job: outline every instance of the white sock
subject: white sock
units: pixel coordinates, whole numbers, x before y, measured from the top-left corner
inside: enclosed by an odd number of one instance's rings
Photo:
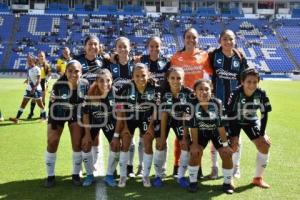
[[[165,162],[165,153],[164,149],[163,151],[156,150],[154,154],[154,163],[155,173],[156,177],[161,177],[162,175],[162,169],[163,165]]]
[[[144,141],[143,137],[139,137],[138,152],[139,161],[139,165],[141,166],[143,165],[143,161],[144,147]]]
[[[193,166],[188,165],[189,177],[190,183],[194,183],[198,181],[197,178],[198,173],[199,169],[199,165]]]
[[[97,162],[99,154],[99,146],[92,146],[92,151],[91,149],[92,154],[93,164],[94,166]]]
[[[80,152],[74,152],[73,150],[73,170],[72,174],[78,175],[80,173],[82,160],[82,153]]]
[[[153,154],[148,154],[144,153],[143,158],[144,169],[143,174],[144,177],[148,177],[150,173],[152,162],[153,158]]]
[[[269,154],[263,154],[259,152],[257,153],[256,164],[256,170],[255,177],[262,177],[262,175],[267,165],[269,157]]]
[[[107,175],[113,175],[114,172],[118,163],[120,154],[121,153],[117,152],[110,151],[109,155],[108,164],[107,171]]]
[[[242,149],[242,144],[241,137],[239,137],[239,146],[236,152],[234,153],[233,154],[232,158],[233,162],[233,166],[235,167],[240,166],[240,162]]]
[[[223,167],[222,172],[223,170],[224,183],[227,184],[231,184],[232,180],[233,168],[231,169],[224,169]]]
[[[178,171],[178,179],[179,179],[185,176],[185,171],[186,173],[188,163],[189,157],[188,151],[182,150],[181,149],[180,159]]]
[[[134,138],[132,138],[131,143],[129,150],[129,156],[128,163],[127,164],[132,166],[133,164],[134,157],[135,151],[135,147]]]
[[[162,167],[162,172],[166,172],[167,168],[167,161],[168,151],[168,147],[166,144],[166,149],[162,151],[164,151],[163,157],[164,159]]]
[[[120,168],[120,176],[122,177],[126,177],[127,175],[127,164],[129,157],[129,152],[125,152],[121,151],[120,154],[120,158],[119,162]]]
[[[89,175],[93,174],[93,158],[91,150],[90,152],[84,153],[86,152],[82,152],[82,160],[83,160],[87,175]]]
[[[47,151],[46,150],[45,157],[45,161],[47,173],[48,176],[53,176],[56,174],[54,173],[56,158],[56,153],[50,153]]]
[[[218,167],[218,152],[214,146],[212,142],[211,143],[211,157],[212,167]]]

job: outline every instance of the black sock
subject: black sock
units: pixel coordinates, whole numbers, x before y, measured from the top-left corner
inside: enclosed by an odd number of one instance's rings
[[[19,119],[23,112],[24,111],[18,110],[16,118]]]
[[[36,103],[35,102],[31,102],[30,110],[30,114],[33,115],[35,106],[36,106]]]

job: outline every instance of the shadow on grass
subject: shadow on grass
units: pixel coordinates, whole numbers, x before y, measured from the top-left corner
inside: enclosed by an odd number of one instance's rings
[[[230,195],[225,194],[222,189],[222,185],[209,184],[205,179],[198,182],[199,188],[198,192],[194,193],[190,193],[185,189],[181,188],[173,177],[169,176],[163,180],[163,184],[164,184],[162,188],[153,188],[155,187],[148,188],[144,188],[142,182],[141,178],[129,179],[127,181],[126,188],[107,188],[108,199],[125,199],[135,199],[150,200],[154,199],[179,200],[183,200],[212,199],[215,197],[220,196],[229,197]],[[250,186],[246,185],[236,189],[237,192],[241,192],[252,188],[251,184]],[[153,180],[153,177],[150,178]]]
[[[47,123],[40,120],[42,119],[38,118],[26,119],[21,118],[19,121],[19,123],[17,124],[14,123],[8,119],[3,120],[5,121],[0,122],[0,127],[3,126],[19,125],[28,125],[40,123]]]
[[[11,200],[25,199],[36,200],[45,200],[50,199],[48,200],[65,199],[76,200],[95,199],[95,187],[89,187],[86,188],[82,187],[77,187],[72,185],[71,178],[70,176],[57,176],[56,179],[56,185],[52,188],[45,188],[44,183],[45,179],[41,179],[18,181],[5,183],[0,185],[0,199]]]

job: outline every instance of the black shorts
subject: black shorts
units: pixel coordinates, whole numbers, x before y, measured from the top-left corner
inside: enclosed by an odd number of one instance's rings
[[[231,123],[229,127],[229,136],[231,137],[235,137],[235,136],[239,137],[241,129],[245,132],[249,139],[252,140],[259,138],[261,136],[260,129],[260,125],[258,123],[245,125]]]
[[[198,144],[205,148],[210,140],[211,140],[215,148],[218,149],[223,146],[221,138],[217,130],[213,131],[207,131],[199,130],[198,133]]]
[[[48,124],[51,124],[52,129],[57,129],[58,125],[60,127],[64,127],[65,122],[68,122],[69,125],[73,123],[77,122],[77,119],[71,118],[73,119],[67,120],[56,120],[52,119],[49,115],[48,120]]]
[[[45,91],[46,85],[46,79],[41,79],[41,86],[43,93]]]
[[[93,142],[99,133],[99,132],[101,128],[105,136],[109,143],[112,141],[115,129],[115,123],[107,123],[105,127],[95,127],[91,128],[90,132],[91,134],[91,135]]]
[[[184,128],[183,124],[179,122],[174,120],[175,121],[172,121],[167,124],[166,133],[166,139],[168,136],[171,128],[172,128],[175,134],[177,139],[180,140],[182,140],[184,132]],[[160,137],[160,132],[156,132],[156,137]]]

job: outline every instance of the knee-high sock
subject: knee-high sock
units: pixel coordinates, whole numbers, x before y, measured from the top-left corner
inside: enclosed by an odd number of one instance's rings
[[[47,173],[48,176],[54,176],[55,174],[54,170],[55,170],[56,157],[56,153],[50,153],[47,151],[46,150],[45,157],[45,161]]]
[[[212,167],[218,167],[218,152],[214,146],[212,142],[211,143],[211,157]]]
[[[34,101],[33,103],[31,100],[30,109],[30,114],[33,114],[34,113],[35,105],[36,107],[36,102]]]
[[[143,158],[144,169],[143,174],[144,177],[148,177],[150,173],[152,162],[153,158],[153,154],[148,154],[144,153]]]
[[[195,166],[192,166],[188,165],[189,177],[190,183],[193,183],[197,182],[197,177],[199,169],[199,165]]]
[[[186,173],[188,163],[189,157],[188,151],[182,150],[181,151],[179,164],[178,173],[178,179],[184,177],[185,175],[185,171]]]
[[[154,160],[155,176],[158,177],[162,177],[163,169],[163,164],[165,163],[166,157],[165,150],[162,151],[156,150],[154,154]]]
[[[126,177],[127,175],[127,164],[129,157],[129,152],[127,152],[121,151],[120,154],[120,158],[119,162],[120,168],[120,176],[122,177]]]
[[[109,155],[108,164],[107,171],[107,175],[113,175],[114,172],[117,166],[119,160],[120,152],[116,152],[110,151]]]
[[[82,152],[82,159],[88,176],[89,175],[93,174],[93,158],[91,150],[90,152],[84,153],[86,152]]]
[[[223,167],[222,171],[223,170],[224,183],[227,184],[231,184],[232,180],[233,168],[231,169],[224,169]]]
[[[80,152],[74,152],[73,150],[73,170],[72,174],[78,175],[82,167],[81,168],[82,160],[82,153]]]
[[[269,158],[269,154],[263,154],[259,152],[257,153],[256,164],[256,170],[255,177],[262,177],[262,175],[268,163]]]
[[[99,146],[92,146],[92,150],[91,153],[92,151],[93,165],[95,165],[96,164],[98,159],[99,153],[100,149],[99,151]]]
[[[143,137],[139,137],[138,152],[139,161],[139,165],[141,166],[143,165],[143,161],[144,147],[144,141]]]
[[[240,162],[242,149],[242,144],[241,137],[239,138],[239,142],[238,146],[239,146],[236,152],[234,153],[233,154],[232,158],[233,162],[233,166],[236,167],[240,166]]]
[[[129,165],[133,165],[134,156],[135,152],[135,147],[134,138],[132,138],[131,143],[129,150],[129,157],[127,165],[128,164]]]
[[[21,116],[24,110],[23,108],[19,108],[18,112],[17,113],[16,117],[18,120]]]

